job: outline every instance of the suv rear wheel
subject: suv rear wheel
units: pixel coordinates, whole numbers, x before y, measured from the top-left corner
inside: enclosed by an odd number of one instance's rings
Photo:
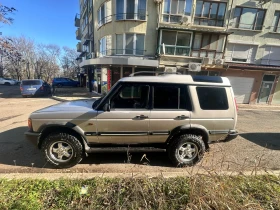
[[[168,152],[169,157],[174,165],[178,167],[187,166],[192,166],[199,162],[202,158],[204,153],[205,153],[205,144],[201,138],[201,137],[196,135],[190,134],[185,134],[187,135],[182,135],[178,137],[169,145]]]
[[[42,147],[44,151],[44,154],[46,159],[49,163],[57,168],[68,168],[73,166],[77,164],[82,160],[83,156],[83,149],[82,145],[78,139],[74,136],[66,133],[51,133],[50,135],[46,137],[43,143]]]

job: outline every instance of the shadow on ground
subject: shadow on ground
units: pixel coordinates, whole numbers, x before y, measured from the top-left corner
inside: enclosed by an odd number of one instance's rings
[[[14,166],[18,166],[35,169],[52,169],[53,167],[45,161],[42,151],[36,148],[32,143],[25,139],[24,132],[29,129],[25,126],[22,127],[14,128],[0,133],[0,164]],[[80,165],[89,164],[90,166],[104,164],[117,164],[128,163],[141,165],[162,166],[167,167],[171,167],[171,164],[168,158],[166,153],[162,152],[158,152],[154,153],[132,153],[128,155],[125,153],[107,153],[89,154],[89,156],[84,158]]]
[[[240,134],[240,136],[260,146],[273,150],[280,150],[280,133],[243,133],[245,134]]]

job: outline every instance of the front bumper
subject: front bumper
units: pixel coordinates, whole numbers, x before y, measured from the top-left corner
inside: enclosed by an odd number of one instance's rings
[[[28,131],[23,134],[25,134],[25,138],[28,140],[37,147],[38,146],[38,142],[40,135],[40,133],[36,133],[29,131]]]
[[[225,140],[228,141],[235,139],[238,135],[238,132],[235,130],[231,130],[228,134]]]

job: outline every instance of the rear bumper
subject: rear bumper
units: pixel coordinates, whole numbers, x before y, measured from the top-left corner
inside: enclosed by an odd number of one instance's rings
[[[34,145],[37,147],[38,146],[38,142],[40,135],[40,133],[36,133],[29,131],[28,131],[23,134],[25,134],[25,138],[29,141]]]
[[[230,130],[230,131],[225,139],[227,141],[233,140],[234,139],[238,136],[238,132],[235,130]]]

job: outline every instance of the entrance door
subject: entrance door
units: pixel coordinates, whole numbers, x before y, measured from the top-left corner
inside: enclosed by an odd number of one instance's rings
[[[140,84],[134,84],[130,85],[128,84],[121,87],[118,92],[111,97],[108,102],[105,102],[110,104],[110,111],[98,111],[97,121],[98,139],[98,143],[123,144],[129,144],[148,143],[148,131],[150,111],[149,106],[149,86]]]
[[[275,78],[275,75],[264,75],[263,80],[260,91],[258,99],[258,103],[267,103],[273,86]]]
[[[272,88],[273,82],[262,82],[262,84],[259,96],[258,102],[261,103],[267,103],[268,101],[269,96]]]

